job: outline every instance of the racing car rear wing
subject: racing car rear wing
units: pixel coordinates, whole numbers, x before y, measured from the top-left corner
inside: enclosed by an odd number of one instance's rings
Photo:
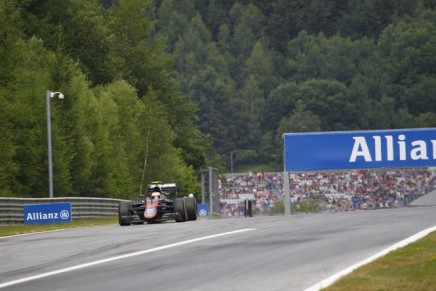
[[[148,192],[149,194],[153,192],[153,190],[155,187],[159,187],[162,193],[167,194],[172,194],[176,195],[173,197],[177,197],[177,187],[176,183],[153,183],[148,185]]]

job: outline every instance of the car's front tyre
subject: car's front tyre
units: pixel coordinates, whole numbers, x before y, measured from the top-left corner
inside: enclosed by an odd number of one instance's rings
[[[129,219],[131,215],[130,210],[130,202],[125,201],[121,201],[119,204],[118,214],[119,220],[119,225],[122,226],[127,226],[131,224]]]
[[[176,198],[173,203],[174,209],[174,213],[176,214],[176,218],[175,221],[178,222],[184,222],[186,221],[188,216],[187,213],[186,204],[185,199],[181,198]]]
[[[195,198],[193,197],[187,197],[189,198],[185,198],[186,209],[187,213],[187,220],[190,221],[195,221],[197,218],[197,202]]]

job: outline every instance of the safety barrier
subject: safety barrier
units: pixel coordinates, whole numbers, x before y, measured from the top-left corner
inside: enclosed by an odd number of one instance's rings
[[[119,202],[124,200],[117,199],[103,198],[70,197],[52,198],[18,198],[0,197],[0,224],[20,224],[24,223],[24,205],[71,202],[72,214],[73,219],[82,218],[98,218],[116,216],[118,215],[118,208]]]

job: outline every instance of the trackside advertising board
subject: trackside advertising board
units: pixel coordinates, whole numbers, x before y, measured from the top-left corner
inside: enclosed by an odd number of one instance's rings
[[[199,216],[204,216],[204,217],[209,215],[209,208],[207,203],[200,203],[198,204],[197,205],[197,211]]]
[[[62,223],[71,222],[72,218],[71,203],[56,203],[42,204],[24,205],[24,224],[45,224]]]
[[[286,171],[326,170],[370,168],[392,168],[436,166],[436,128],[423,128],[421,129],[385,130],[363,131],[324,132],[302,133],[287,133],[283,134],[284,144],[284,166]]]

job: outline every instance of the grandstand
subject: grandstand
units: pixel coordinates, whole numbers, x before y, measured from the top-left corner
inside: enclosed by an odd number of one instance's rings
[[[333,212],[341,211],[364,210],[386,208],[395,208],[425,204],[436,205],[435,179],[436,175],[436,168],[407,168],[405,169],[390,169],[376,170],[372,169],[340,171],[289,172],[291,203],[294,211],[308,211],[302,206],[308,203],[316,206],[313,210],[317,212],[329,211]],[[220,196],[220,210],[222,215],[229,216],[242,216],[245,210],[244,205],[245,200],[253,201],[255,215],[277,213],[277,206],[283,203],[283,181],[281,172],[251,173],[225,174],[219,190]]]

